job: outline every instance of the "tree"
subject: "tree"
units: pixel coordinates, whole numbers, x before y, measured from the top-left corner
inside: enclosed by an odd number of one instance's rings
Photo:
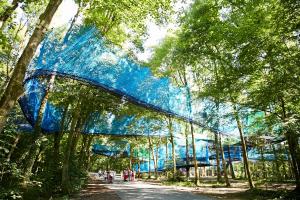
[[[35,29],[27,44],[15,67],[10,80],[0,100],[0,132],[2,132],[6,122],[7,116],[9,112],[13,107],[18,98],[22,95],[23,91],[23,87],[22,83],[25,75],[26,69],[34,55],[35,51],[42,40],[58,7],[61,4],[62,0],[50,0],[46,8],[45,12],[41,15],[39,19],[39,23],[37,24]]]

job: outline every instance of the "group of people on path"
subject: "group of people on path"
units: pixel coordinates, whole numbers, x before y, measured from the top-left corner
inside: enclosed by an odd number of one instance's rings
[[[115,178],[116,172],[114,171],[105,171],[101,172],[100,169],[98,173],[100,178],[101,176],[105,178],[103,179],[109,183],[113,183],[113,181]]]
[[[130,169],[125,169],[127,170],[123,170],[122,175],[124,181],[134,181],[135,179],[135,172],[134,171]]]

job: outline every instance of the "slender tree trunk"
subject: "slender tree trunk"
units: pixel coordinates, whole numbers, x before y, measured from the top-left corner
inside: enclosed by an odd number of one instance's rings
[[[141,174],[141,170],[140,166],[141,164],[140,163],[140,159],[138,159],[138,177],[139,179]]]
[[[297,142],[294,137],[291,137],[292,134],[291,133],[287,133],[286,136],[288,143],[289,151],[291,156],[292,166],[293,171],[296,181],[296,190],[300,190],[300,174],[297,161],[297,154],[296,150],[297,146]]]
[[[13,0],[11,4],[11,6],[7,7],[4,11],[0,16],[1,28],[2,31],[4,27],[7,20],[11,17],[13,13],[16,9],[18,6],[21,1],[22,3],[22,0]]]
[[[12,145],[10,150],[7,156],[7,160],[6,158],[7,162],[9,162],[11,157],[13,153],[16,148],[17,145],[20,138],[20,135],[18,134],[15,139],[13,144]]]
[[[40,146],[43,140],[43,137],[41,136],[37,137],[35,136],[34,143],[30,149],[28,154],[26,160],[24,167],[23,174],[24,179],[23,180],[26,185],[30,180],[30,177],[32,173],[32,169],[34,165],[36,158],[40,150]]]
[[[151,149],[153,162],[154,162],[154,173],[156,180],[158,178],[157,165],[157,160],[156,160],[154,147],[150,138]]]
[[[285,133],[285,136],[287,140],[291,157],[293,168],[294,175],[296,180],[296,187],[295,191],[296,191],[300,192],[300,154],[299,156],[300,152],[297,152],[297,151],[299,147],[298,140],[298,136],[289,130],[288,129]],[[281,99],[282,117],[282,121],[285,122],[287,117],[284,99],[282,97]]]
[[[28,182],[30,178],[32,170],[35,160],[36,157],[39,152],[40,146],[42,142],[43,139],[42,134],[42,127],[43,115],[45,111],[49,94],[52,88],[54,81],[54,76],[51,76],[49,80],[49,82],[45,92],[44,97],[42,97],[41,104],[39,108],[37,118],[34,125],[34,143],[31,147],[24,170],[24,182]]]
[[[133,152],[131,144],[130,145],[130,150],[129,163],[129,169],[133,170],[132,169],[132,156]]]
[[[77,122],[78,124],[78,119],[80,111],[79,106],[80,108],[80,102],[79,100],[78,104],[75,109],[74,112],[72,119],[71,125],[70,132],[68,136],[66,148],[64,155],[63,165],[62,172],[62,189],[64,193],[70,194],[70,186],[69,167],[70,163],[71,151],[73,143],[75,131]]]
[[[288,149],[286,149],[288,158],[288,162],[289,170],[290,178],[295,178],[293,168],[293,164],[291,159],[290,152]]]
[[[219,142],[221,154],[222,162],[222,167],[224,172],[224,176],[226,185],[226,187],[230,187],[230,183],[229,181],[228,174],[226,166],[226,161],[224,155],[224,153],[222,145],[222,137],[220,133],[219,138]]]
[[[194,135],[194,130],[192,122],[190,122],[190,127],[192,139],[193,156],[194,167],[195,171],[194,170],[195,177],[194,182],[197,187],[199,184],[198,166],[196,154],[196,147]]]
[[[36,156],[33,167],[32,166],[32,171],[35,175],[38,171],[39,167],[39,163],[41,160],[40,156],[41,156],[45,148],[44,149],[44,145],[40,145],[40,147],[37,155]]]
[[[73,124],[71,127],[71,128],[70,132],[68,136],[66,149],[64,155],[63,165],[62,172],[62,189],[64,193],[69,194],[70,194],[71,190],[70,192],[71,183],[70,185],[69,169],[71,153],[72,144],[74,139],[74,135],[75,133],[74,128],[72,128]],[[74,124],[75,124],[77,120],[78,119],[72,119],[75,121],[71,123]]]
[[[229,144],[228,146],[228,156],[230,167],[232,179],[235,179],[235,177],[236,179],[235,174],[232,161],[231,157],[230,146]]]
[[[77,152],[77,146],[79,141],[80,135],[80,131],[83,124],[83,121],[85,121],[81,118],[79,118],[77,123],[73,137],[73,141],[71,146],[71,150],[70,153],[71,151],[70,157],[72,160],[75,159]]]
[[[150,137],[148,134],[148,144],[149,142],[148,146],[149,144],[148,154],[149,164],[148,175],[148,179],[152,178],[151,177],[151,148]]]
[[[166,147],[165,145],[166,151],[166,163],[168,160],[168,138],[166,136]]]
[[[188,134],[188,124],[186,124],[185,129],[185,135],[186,151],[186,177],[188,181],[190,177],[190,173],[189,168],[190,170],[189,163],[189,149]]]
[[[26,69],[34,55],[37,48],[40,43],[43,39],[45,34],[54,15],[62,0],[50,0],[47,6],[45,11],[39,18],[39,22],[36,26],[35,30],[30,38],[28,43],[20,57],[15,67],[10,80],[0,100],[0,131],[1,133],[6,123],[8,113],[14,106],[19,97],[23,94],[23,85],[22,85],[26,70]]]
[[[267,178],[266,167],[264,155],[263,150],[263,146],[260,146],[260,151],[262,164],[263,176],[263,178]]]
[[[240,135],[241,144],[242,148],[243,160],[245,166],[245,170],[247,174],[249,185],[249,186],[251,189],[255,187],[254,186],[252,179],[251,172],[249,166],[247,155],[246,144],[244,139],[242,126],[237,109],[235,103],[233,106],[234,110],[234,114],[237,124]]]
[[[84,165],[83,158],[84,160],[85,150],[87,143],[88,138],[87,135],[82,135],[82,143],[80,152],[79,157],[79,166],[81,167]]]
[[[172,147],[172,153],[173,169],[173,180],[177,179],[176,178],[176,161],[175,146],[174,141],[173,130],[173,126],[171,117],[169,117],[169,127],[168,125],[169,130],[170,140]]]
[[[281,144],[280,143],[280,148],[279,148],[281,156],[280,155],[281,166],[282,164],[283,176],[284,180],[286,180],[288,176],[286,168],[286,164],[284,154],[284,147],[283,149]]]
[[[219,147],[219,143],[218,134],[216,133],[214,133],[215,139],[215,143],[216,157],[217,173],[217,182],[221,182],[221,174],[220,163],[220,159],[219,155],[220,157]]]
[[[160,141],[157,145],[157,147],[155,152],[156,156],[155,154],[156,169],[156,180],[158,177],[158,159],[159,157],[158,152],[160,144]]]
[[[66,119],[68,111],[68,109],[69,105],[67,105],[64,110],[60,125],[60,130],[54,134],[54,138],[53,153],[53,161],[54,165],[53,166],[54,170],[57,170],[59,166],[60,158],[60,142],[63,135]]]
[[[87,157],[86,162],[86,170],[87,172],[90,168],[91,151],[90,149],[93,139],[93,135],[91,135],[88,140],[85,152],[86,152],[86,159]]]
[[[274,160],[276,169],[276,175],[277,181],[279,181],[283,178],[282,177],[280,173],[280,170],[279,159],[274,145],[273,144],[271,145],[273,152],[274,156]]]

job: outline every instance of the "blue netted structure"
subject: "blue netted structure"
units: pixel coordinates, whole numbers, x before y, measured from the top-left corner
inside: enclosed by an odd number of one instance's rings
[[[198,125],[204,129],[214,132],[229,134],[237,132],[237,125],[229,114],[232,110],[231,105],[224,103],[220,104],[216,113],[214,103],[208,100],[198,101],[194,100],[188,87],[175,87],[169,78],[158,78],[151,73],[150,68],[142,65],[124,55],[120,49],[106,41],[94,27],[74,27],[63,37],[55,31],[48,33],[42,44],[37,56],[31,63],[24,82],[25,94],[19,101],[24,114],[31,125],[34,126],[42,100],[45,96],[47,85],[47,77],[53,75],[64,78],[74,79],[96,87],[102,92],[107,92],[138,106],[153,110],[168,116],[175,117]],[[81,132],[86,134],[129,135],[161,135],[165,136],[169,134],[167,123],[159,120],[142,118],[137,119],[135,115],[117,116],[112,112],[95,112],[90,113],[85,122]],[[59,132],[63,129],[68,131],[68,127],[60,127],[64,108],[56,105],[49,100],[44,111],[41,126],[42,130],[47,133]],[[217,159],[213,147],[213,141],[196,139],[196,160],[203,165],[216,165],[211,161]],[[257,112],[251,117],[241,118],[246,125],[244,130],[245,134],[256,132],[266,128],[264,122],[257,125],[249,125],[259,118],[264,118],[262,112]],[[124,151],[113,148],[105,144],[95,144],[92,151],[96,154],[110,156],[123,155]],[[235,161],[242,160],[242,151],[240,145],[224,146],[225,159]],[[163,147],[156,147],[159,152],[158,165],[159,171],[171,166],[166,161],[171,159],[171,147],[169,143],[168,151]],[[175,152],[179,163],[184,163],[187,159],[187,155],[192,161],[192,146],[187,147],[189,152],[186,154],[186,146],[177,141]],[[149,171],[149,157],[138,157],[143,163],[143,170]],[[181,132],[179,126],[175,121],[173,125],[174,135]],[[258,158],[257,150],[250,159]],[[243,108],[244,112],[250,112],[248,108]],[[153,162],[150,157],[150,166],[151,170]]]
[[[111,145],[94,144],[92,147],[92,151],[94,154],[106,156],[111,157],[127,157],[131,154],[130,153],[128,149],[129,148],[119,148],[115,146]]]
[[[28,70],[26,82],[27,93],[34,85],[33,80],[38,77],[52,75],[66,77],[78,80],[88,84],[96,86],[104,90],[140,106],[157,111],[164,114],[177,117],[200,125],[204,127],[201,121],[202,117],[201,113],[196,107],[199,107],[199,103],[193,104],[188,93],[188,88],[180,88],[173,86],[169,78],[158,78],[153,75],[148,67],[143,66],[132,60],[126,56],[119,55],[122,51],[108,43],[94,27],[82,27],[80,28],[74,28],[68,32],[64,39],[59,40],[56,32],[54,31],[48,34],[41,47],[39,55],[33,60]],[[50,121],[58,123],[61,116],[59,112],[59,108],[51,110],[59,113],[52,114]],[[36,113],[32,113],[33,117],[28,115],[31,120],[35,118]],[[28,106],[24,103],[21,103],[22,108]],[[42,96],[41,89],[38,95]],[[57,128],[55,124],[51,127]],[[192,110],[191,105],[195,107]]]

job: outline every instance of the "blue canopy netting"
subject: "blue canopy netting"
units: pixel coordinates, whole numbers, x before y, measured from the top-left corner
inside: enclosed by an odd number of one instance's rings
[[[155,166],[153,158],[153,152],[156,160],[157,159],[157,171],[163,171],[167,169],[171,169],[173,165],[172,160],[172,148],[170,143],[167,145],[159,145],[161,146],[154,145],[153,151],[145,147],[135,148],[131,157],[136,161],[134,167],[135,171],[145,172],[149,172],[149,162],[150,164],[150,171],[155,171]],[[196,158],[199,166],[217,166],[216,153],[214,143],[214,141],[205,139],[196,139]],[[253,146],[247,145],[247,149],[248,159],[253,162],[264,160],[265,161],[274,161],[275,159],[284,161],[288,160],[287,153],[286,151],[278,152],[280,147],[275,144],[274,148],[276,148],[277,154],[268,146],[264,147],[264,151],[263,156],[258,148]],[[188,147],[188,153],[186,153],[186,146],[183,142],[182,138],[175,138],[175,145],[176,167],[178,168],[193,167],[193,153],[191,144]],[[129,144],[124,146],[121,148],[115,145],[111,145],[104,147],[105,145],[94,144],[93,147],[93,152],[97,154],[108,156],[130,156]],[[224,158],[225,158],[227,164],[226,168],[232,162],[239,162],[243,160],[242,155],[242,149],[241,145],[237,143],[232,145],[223,145]],[[221,154],[219,154],[220,165],[222,169]],[[101,145],[102,152],[96,151]],[[187,163],[187,155],[190,163]],[[111,155],[107,152],[109,148]]]
[[[212,131],[224,131],[230,128],[222,126],[216,128],[205,123],[203,108],[206,102],[200,101],[192,100],[187,87],[177,87],[172,84],[170,78],[158,78],[153,75],[148,67],[143,66],[135,62],[123,55],[121,50],[108,43],[99,33],[95,27],[75,27],[68,32],[64,39],[60,40],[57,31],[50,32],[44,40],[39,51],[38,55],[31,63],[25,80],[25,84],[27,100],[19,101],[23,110],[33,110],[35,113],[25,113],[31,124],[35,122],[39,103],[47,86],[38,83],[38,78],[53,75],[79,80],[87,84],[95,86],[120,97],[126,99],[130,102],[138,105],[167,115],[176,117],[195,124]],[[48,113],[44,115],[45,124],[52,124],[47,127],[41,126],[48,132],[59,130],[59,126],[62,113],[62,108],[55,106],[48,102],[46,110],[48,109]],[[95,132],[92,127],[88,127],[86,132]],[[93,127],[95,123],[92,118],[90,121]],[[131,116],[124,121],[132,120]]]
[[[190,122],[210,131],[237,135],[237,126],[233,119],[229,117],[228,113],[232,112],[231,104],[220,104],[219,109],[218,116],[214,117],[207,116],[214,116],[212,106],[213,102],[206,100],[199,101],[192,98],[188,87],[175,87],[169,78],[159,78],[154,76],[151,72],[149,68],[141,65],[122,54],[122,51],[105,40],[94,27],[73,27],[63,38],[55,31],[48,33],[41,46],[38,54],[32,61],[28,70],[24,84],[25,90],[25,94],[19,101],[24,114],[31,125],[34,126],[38,113],[39,108],[46,91],[46,85],[42,83],[42,79],[51,75],[74,79],[108,92],[139,106],[152,110]],[[142,118],[137,119],[134,115],[118,117],[111,112],[102,112],[100,113],[95,111],[90,114],[86,121],[82,132],[88,134],[127,135],[169,135],[166,121]],[[51,133],[59,131],[63,113],[63,108],[56,105],[52,102],[48,100],[43,116],[41,125],[44,132]],[[213,151],[210,150],[210,144],[208,141],[205,146],[197,145],[203,149],[197,151],[197,160],[201,162],[210,162],[209,158],[213,158]],[[93,147],[94,153],[107,152],[102,154],[109,156],[118,155],[122,152],[108,148],[104,145],[99,144]],[[245,125],[251,123],[262,116],[261,112],[256,112],[253,114],[242,118]],[[256,129],[264,129],[265,125],[262,123],[255,126],[245,126],[244,131],[246,133],[256,132]],[[177,154],[181,160],[186,159],[184,151],[185,145],[178,145]],[[232,154],[233,159],[241,159],[240,152],[240,148],[237,152]],[[174,122],[174,134],[180,133],[179,129],[180,125]],[[166,163],[163,157],[158,163]],[[254,112],[246,108],[244,108],[245,112]],[[160,154],[163,155],[163,147]],[[224,150],[226,158],[226,147]]]

